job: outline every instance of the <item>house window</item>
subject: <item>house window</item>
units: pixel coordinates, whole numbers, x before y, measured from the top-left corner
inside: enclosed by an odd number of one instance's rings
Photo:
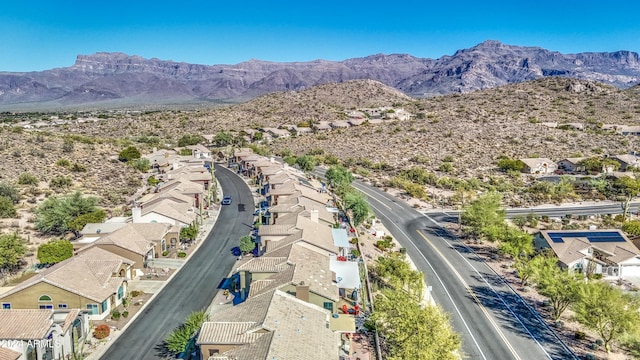
[[[51,304],[40,304],[39,307],[39,309],[53,309],[53,305]]]
[[[68,307],[69,306],[65,303],[60,303],[59,305],[58,303],[58,308],[61,309],[67,309]]]
[[[102,302],[101,307],[101,313],[105,313],[103,312],[107,311],[108,307],[108,300],[106,300]]]
[[[124,290],[122,284],[118,289],[117,296],[118,300],[122,299],[124,295]]]
[[[86,306],[89,311],[90,314],[93,315],[97,315],[98,313],[98,304],[90,303],[91,304],[87,304]]]
[[[331,302],[323,302],[323,308],[324,308],[332,312],[333,312],[333,303]]]
[[[2,303],[2,309],[9,310],[7,309],[11,309],[11,304],[9,303]]]
[[[43,302],[48,302],[52,301],[52,298],[48,295],[41,295],[38,300],[38,301]]]

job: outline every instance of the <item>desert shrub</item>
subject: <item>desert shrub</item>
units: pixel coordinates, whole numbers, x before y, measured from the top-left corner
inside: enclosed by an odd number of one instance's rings
[[[97,339],[102,339],[107,338],[110,334],[110,328],[107,324],[102,324],[97,326],[94,330],[93,336]]]
[[[73,164],[70,169],[74,172],[86,172],[87,170],[86,166],[78,163],[73,163]]]
[[[111,319],[116,320],[118,320],[121,316],[120,310],[114,309],[111,314]]]
[[[134,290],[132,291],[131,292],[131,297],[136,297],[142,295],[142,292],[140,291]]]
[[[18,178],[18,184],[23,185],[36,185],[40,182],[39,181],[38,177],[31,173],[27,172],[20,174]]]
[[[167,255],[168,257],[169,252],[170,251],[166,250],[162,252],[162,255],[166,257]]]
[[[577,340],[582,340],[586,339],[586,334],[584,332],[580,331],[576,331],[574,334],[574,338]]]
[[[186,253],[184,252],[178,252],[177,256],[180,258],[182,258],[186,257]]]
[[[71,186],[72,182],[71,178],[64,176],[60,175],[53,178],[49,181],[49,187],[57,190],[67,188]]]
[[[359,257],[360,255],[360,251],[356,249],[352,249],[351,252],[351,254],[355,257]]]
[[[8,197],[4,196],[0,196],[0,218],[11,218],[16,217],[17,213],[16,209],[15,209],[13,201]]]
[[[127,318],[129,316],[129,312],[126,310],[124,311],[123,311],[121,315],[122,315],[123,318]]]
[[[65,167],[67,167],[71,165],[70,161],[64,158],[59,158],[61,159],[57,160],[55,164],[58,166]]]

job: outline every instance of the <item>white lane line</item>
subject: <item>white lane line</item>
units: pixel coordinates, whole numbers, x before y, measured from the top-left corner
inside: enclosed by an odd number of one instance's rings
[[[426,258],[413,242],[412,242],[407,234],[388,217],[381,213],[380,209],[372,204],[370,204],[373,208],[377,210],[387,219],[389,223],[395,227],[405,236],[407,240],[416,250],[427,264],[443,288],[446,294],[463,324],[481,356],[484,360],[488,360],[487,359],[468,325],[448,290],[444,283],[435,270],[431,265]],[[381,201],[377,199],[372,196],[370,196],[371,199],[376,201],[383,205],[384,205]]]
[[[425,241],[439,256],[446,264],[451,270],[458,279],[463,286],[467,291],[473,298],[481,310],[495,330],[495,331],[503,341],[509,350],[516,360],[522,360],[512,345],[508,340],[493,318],[490,315],[488,311],[475,294],[468,284],[462,277],[459,273],[455,268],[447,259],[435,246],[432,242],[426,235],[421,232],[421,229],[416,229],[416,231]]]
[[[483,281],[494,293],[496,297],[500,299],[503,304],[508,310],[511,314],[525,330],[529,335],[536,343],[545,354],[549,360],[553,358],[548,353],[529,329],[521,320],[507,303],[502,296],[501,297],[494,288],[487,280],[471,263],[471,262],[458,251],[455,250],[445,239],[440,236],[436,236],[444,242],[447,247],[454,250],[456,254],[462,258],[473,270]],[[434,221],[429,216],[425,215],[426,217],[439,227],[443,228],[441,225]],[[461,244],[470,251],[475,254],[475,253],[464,244]],[[457,241],[461,243],[463,242]],[[478,257],[477,255],[474,256]]]

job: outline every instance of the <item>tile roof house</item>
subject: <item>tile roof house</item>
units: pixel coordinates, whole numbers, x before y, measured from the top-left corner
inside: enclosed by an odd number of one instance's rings
[[[561,170],[572,173],[575,172],[584,172],[586,168],[582,165],[580,165],[580,162],[588,158],[584,157],[577,157],[575,158],[567,158],[563,159],[558,162],[558,169]]]
[[[546,158],[522,158],[518,160],[524,164],[523,172],[529,174],[553,174],[558,168],[557,164],[553,160]]]
[[[193,207],[188,204],[178,203],[171,201],[163,201],[148,207],[143,208],[137,207],[132,207],[132,219],[133,223],[166,223],[180,227],[187,226],[195,222],[198,217]]]
[[[94,246],[78,255],[56,264],[40,272],[0,295],[0,303],[3,309],[85,309],[93,320],[100,320],[105,318],[116,306],[120,305],[127,291],[128,280],[132,278],[133,261]]]
[[[640,157],[630,154],[623,154],[621,155],[617,155],[611,156],[611,159],[618,161],[620,165],[619,171],[625,171],[630,170],[634,168],[640,168]]]
[[[285,359],[325,360],[339,358],[340,336],[329,329],[330,311],[321,308],[305,302],[278,290],[274,290],[249,299],[245,302],[226,311],[213,314],[210,321],[204,323],[196,342],[200,346],[202,359],[235,360],[262,360]]]
[[[572,271],[577,271],[603,274],[606,277],[624,278],[640,276],[640,251],[626,236],[621,230],[542,230],[536,240],[536,245],[543,248],[550,247],[557,256],[562,266]]]
[[[139,269],[146,267],[147,261],[157,256],[169,247],[170,237],[176,238],[180,235],[171,232],[172,225],[165,223],[128,223],[126,226],[114,232],[102,237],[90,245],[77,251],[77,255],[93,247],[97,247],[128,259],[135,263],[134,268]]]
[[[88,335],[90,326],[87,314],[76,309],[70,310],[16,309],[14,310],[0,310],[0,359],[4,360],[11,359],[15,360],[28,359],[57,359],[70,358],[81,349],[77,345],[84,342]]]

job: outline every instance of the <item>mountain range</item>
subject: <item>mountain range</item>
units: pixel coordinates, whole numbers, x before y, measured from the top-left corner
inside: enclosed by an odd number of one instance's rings
[[[0,72],[0,108],[7,109],[76,107],[81,106],[101,106],[110,107],[130,105],[191,103],[206,102],[240,102],[271,92],[291,90],[302,90],[319,84],[341,82],[356,79],[369,79],[379,81],[414,97],[422,97],[452,93],[462,93],[551,76],[559,76],[590,80],[625,88],[638,84],[640,80],[640,56],[637,52],[626,51],[565,54],[540,48],[508,45],[491,39],[471,48],[458,51],[450,56],[443,56],[437,59],[420,58],[405,54],[380,54],[340,61],[317,60],[306,62],[272,62],[251,60],[233,65],[201,65],[132,56],[121,53],[98,53],[91,55],[78,55],[74,66],[35,72]]]

